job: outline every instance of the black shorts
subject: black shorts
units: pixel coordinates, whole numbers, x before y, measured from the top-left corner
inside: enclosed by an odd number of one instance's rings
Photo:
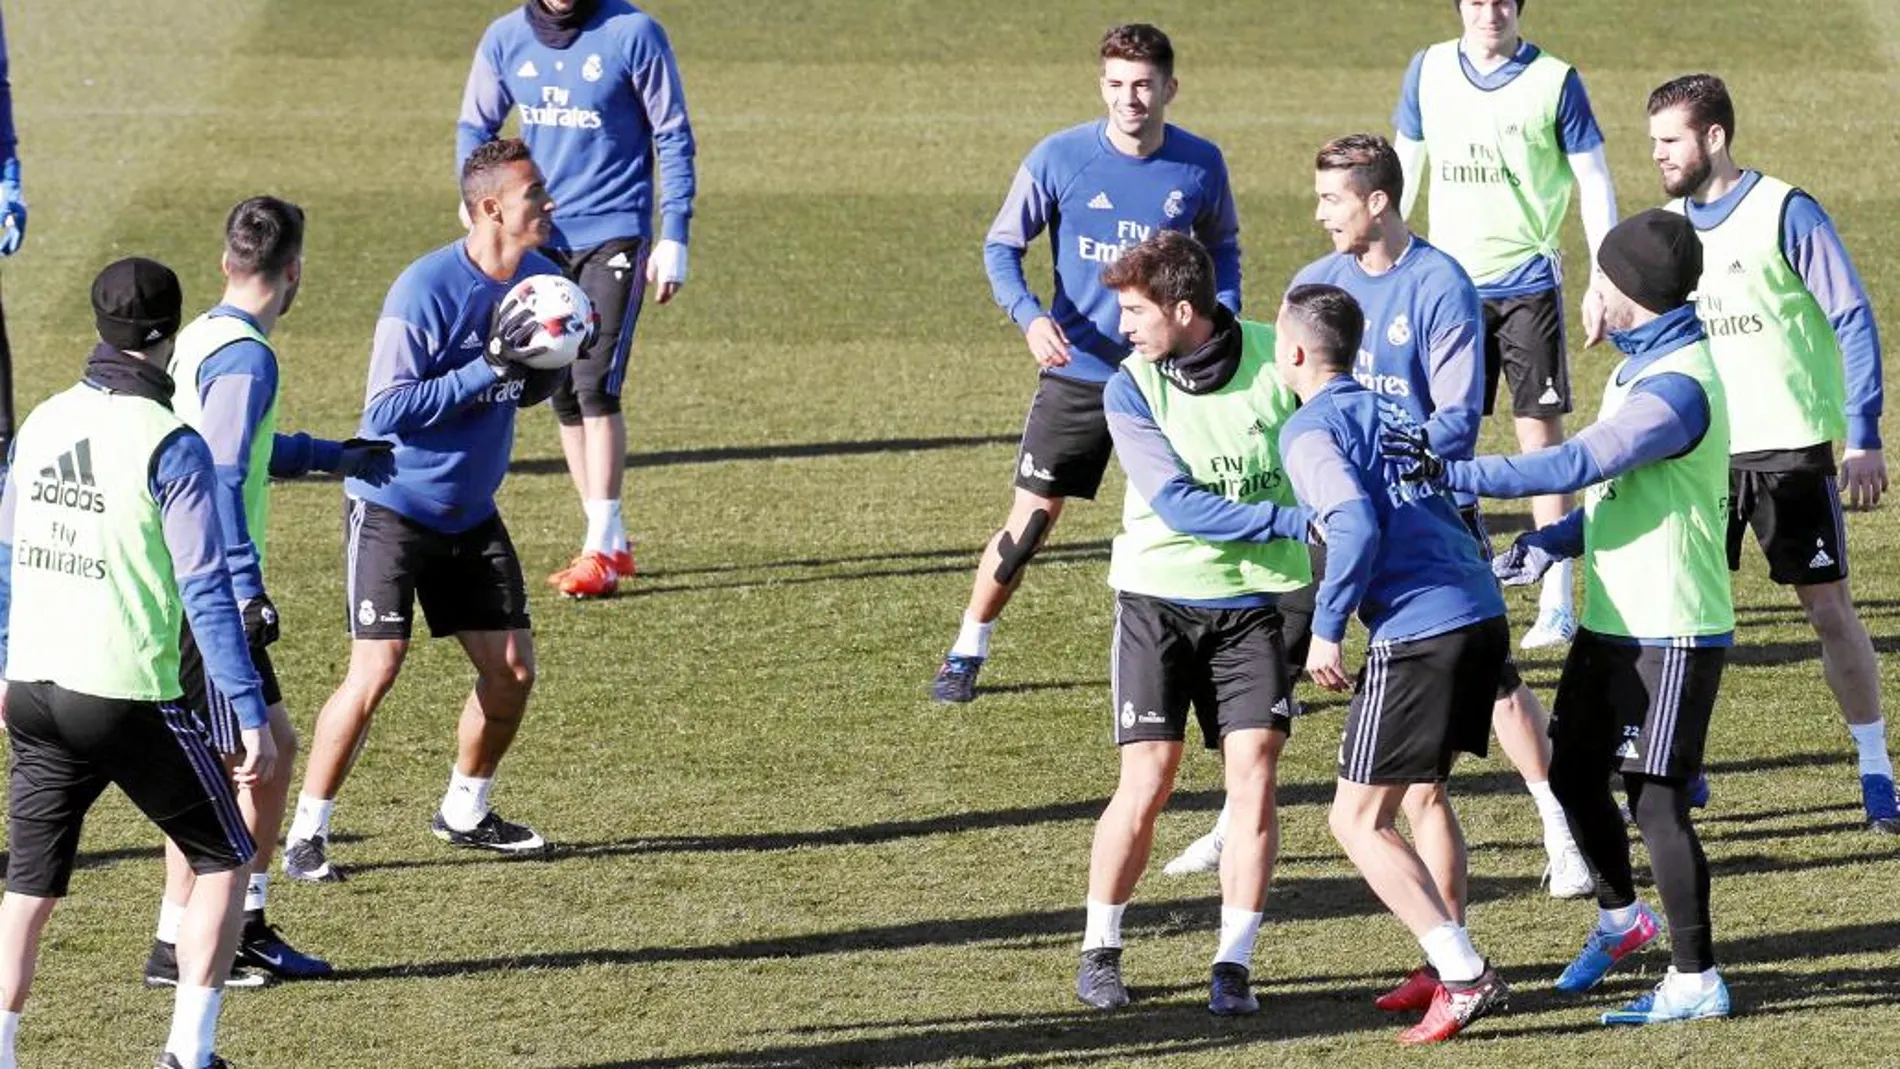
[[[627,372],[635,330],[643,302],[649,243],[644,237],[612,240],[585,250],[566,251],[544,250],[587,295],[599,318],[599,332],[593,344],[585,348],[555,388],[550,401],[560,423],[574,426],[587,417],[611,416],[621,411],[620,397]]]
[[[1103,479],[1113,449],[1103,407],[1104,384],[1079,381],[1052,374],[1042,374],[1026,418],[1017,460],[1015,486],[1043,497],[1093,499]]]
[[[1726,658],[1727,648],[1673,648],[1617,644],[1582,628],[1573,640],[1556,694],[1549,729],[1554,751],[1629,773],[1676,780],[1689,780],[1701,771],[1706,738]]]
[[[183,693],[180,704],[195,716],[205,728],[213,751],[221,755],[236,754],[242,750],[239,734],[240,727],[234,706],[218,692],[210,679],[190,628],[187,624],[181,630],[179,677]],[[262,683],[262,695],[266,707],[282,702],[281,687],[266,647],[251,645],[248,653]]]
[[[452,534],[435,531],[379,504],[346,498],[346,567],[350,629],[356,639],[408,639],[412,633],[414,605],[419,599],[432,637],[443,637],[463,632],[526,630],[531,624],[521,565],[499,513],[464,532]]]
[[[1216,749],[1228,733],[1249,729],[1273,729],[1288,735],[1294,710],[1287,674],[1278,613],[1274,608],[1216,609],[1195,607],[1137,594],[1119,593],[1110,668],[1116,744],[1185,741],[1188,709],[1191,704],[1208,749]]]
[[[1537,294],[1482,301],[1485,330],[1485,415],[1493,414],[1500,377],[1508,381],[1512,396],[1512,412],[1515,417],[1551,418],[1573,410],[1565,338],[1562,293],[1560,286]]]
[[[1834,474],[1820,471],[1763,472],[1731,469],[1730,474],[1730,507],[1727,541],[1730,570],[1739,570],[1745,530],[1751,527],[1768,560],[1771,580],[1780,585],[1820,585],[1847,578],[1847,543],[1839,489]]]
[[[85,816],[107,785],[115,785],[182,850],[195,873],[206,874],[230,871],[248,863],[256,851],[227,775],[195,718],[176,704],[101,698],[75,693],[48,682],[14,682],[6,690],[6,721],[14,756],[9,781],[7,891],[39,897],[58,898],[66,896]]]
[[[1419,640],[1371,643],[1355,689],[1341,744],[1338,778],[1361,784],[1439,783],[1447,779],[1458,751],[1484,756],[1488,751],[1492,714],[1509,648],[1508,628],[1502,615]]]
[[[1488,564],[1495,556],[1489,533],[1478,504],[1467,507],[1457,509],[1467,529],[1477,541],[1482,559]],[[1506,658],[1500,677],[1497,696],[1501,699],[1515,693],[1523,684],[1521,673],[1507,640],[1506,649]],[[1508,617],[1505,624],[1508,630]]]

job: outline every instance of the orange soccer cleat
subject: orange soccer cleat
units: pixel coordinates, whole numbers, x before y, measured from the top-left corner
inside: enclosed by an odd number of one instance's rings
[[[559,577],[557,587],[563,596],[576,599],[587,599],[611,597],[618,591],[619,576],[609,555],[590,550],[577,558]]]

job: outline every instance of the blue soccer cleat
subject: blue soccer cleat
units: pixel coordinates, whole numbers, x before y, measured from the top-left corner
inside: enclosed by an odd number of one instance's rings
[[[1896,798],[1895,784],[1892,777],[1878,774],[1863,774],[1861,778],[1863,802],[1869,828],[1880,833],[1900,835],[1900,802]]]
[[[1648,908],[1639,903],[1637,918],[1629,928],[1621,932],[1605,932],[1598,928],[1593,928],[1583,948],[1554,984],[1556,991],[1568,994],[1578,994],[1594,988],[1619,961],[1645,947],[1660,936],[1661,927],[1656,917]]]
[[[985,659],[980,657],[953,654],[947,654],[933,681],[930,695],[933,701],[941,703],[968,703],[974,700],[976,679]]]
[[[1711,795],[1711,790],[1708,778],[1705,773],[1698,773],[1689,786],[1689,804],[1692,809],[1706,808],[1709,803]]]
[[[1730,1014],[1731,1006],[1729,993],[1725,983],[1718,977],[1714,988],[1690,995],[1674,992],[1670,980],[1678,975],[1672,966],[1668,977],[1651,992],[1642,995],[1619,1009],[1604,1013],[1600,1021],[1606,1025],[1637,1025],[1725,1017]]]

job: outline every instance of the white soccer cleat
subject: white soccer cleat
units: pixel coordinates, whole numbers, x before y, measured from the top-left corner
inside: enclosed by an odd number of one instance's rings
[[[1574,614],[1567,608],[1542,609],[1533,625],[1524,635],[1520,643],[1520,648],[1526,650],[1538,649],[1569,644],[1574,637],[1577,626]]]
[[[1544,874],[1551,897],[1561,899],[1577,899],[1591,897],[1595,894],[1596,881],[1587,863],[1574,843],[1567,842],[1560,844],[1547,843],[1548,861]]]
[[[1163,871],[1166,876],[1177,876],[1214,873],[1219,871],[1223,840],[1217,832],[1210,832],[1194,842],[1180,854],[1165,865]]]

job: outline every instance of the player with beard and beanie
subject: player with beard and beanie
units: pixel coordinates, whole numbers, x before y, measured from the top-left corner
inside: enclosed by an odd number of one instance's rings
[[[1747,529],[1752,527],[1768,561],[1771,581],[1793,589],[1822,645],[1822,670],[1858,752],[1865,821],[1874,831],[1900,835],[1900,812],[1886,736],[1876,651],[1848,591],[1843,494],[1858,508],[1877,507],[1888,481],[1879,427],[1883,404],[1882,358],[1873,305],[1834,224],[1810,194],[1761,172],[1741,169],[1734,161],[1735,111],[1725,84],[1713,75],[1695,74],[1674,80],[1654,90],[1647,104],[1653,151],[1672,210],[1686,215],[1704,244],[1706,265],[1697,303],[1728,396],[1733,427],[1728,544],[1730,568],[1738,568]],[[1835,442],[1844,439],[1846,445],[1836,468]]]
[[[1729,400],[1692,297],[1705,273],[1704,246],[1684,216],[1653,208],[1621,222],[1599,246],[1598,298],[1612,343],[1627,357],[1609,375],[1598,420],[1562,446],[1522,455],[1443,461],[1419,435],[1392,435],[1387,454],[1416,465],[1406,478],[1497,498],[1584,491],[1583,505],[1559,522],[1525,534],[1494,561],[1494,571],[1509,585],[1534,583],[1557,558],[1582,558],[1585,594],[1580,629],[1566,659],[1553,709],[1551,780],[1579,844],[1598,876],[1598,921],[1554,986],[1571,995],[1595,988],[1613,966],[1658,938],[1661,926],[1636,894],[1627,831],[1605,773],[1620,772],[1668,920],[1672,965],[1658,988],[1603,1016],[1604,1024],[1640,1024],[1728,1015],[1731,1000],[1714,962],[1708,864],[1691,819],[1691,785],[1698,774],[1735,620],[1725,546],[1731,417]]]
[[[538,356],[532,312],[503,302],[512,287],[529,276],[559,273],[552,262],[534,251],[548,239],[554,205],[524,142],[509,138],[476,148],[463,168],[463,197],[473,224],[467,236],[423,256],[400,274],[386,297],[372,345],[360,436],[394,442],[395,475],[386,482],[346,479],[346,562],[351,654],[345,678],[317,715],[302,788],[282,859],[286,876],[328,883],[343,877],[326,856],[333,805],[371,723],[405,663],[419,601],[433,637],[456,637],[477,678],[460,714],[456,761],[429,830],[450,845],[516,854],[543,850],[546,842],[532,828],[502,819],[488,803],[495,776],[525,714],[535,672],[529,607],[518,557],[494,498],[510,464],[518,409],[546,399],[561,371],[531,371],[525,362]]]
[[[1048,136],[1023,161],[986,238],[983,257],[996,302],[1020,329],[1039,372],[1017,455],[1011,512],[982,552],[956,638],[938,668],[929,693],[939,703],[974,701],[978,674],[989,655],[991,631],[1071,497],[1094,499],[1114,446],[1103,412],[1103,387],[1128,355],[1116,294],[1101,283],[1100,272],[1126,249],[1164,229],[1189,232],[1204,246],[1214,262],[1217,301],[1237,315],[1241,307],[1241,262],[1238,218],[1224,158],[1217,146],[1165,121],[1178,88],[1171,40],[1156,26],[1138,23],[1112,27],[1099,43],[1099,92],[1108,116]],[[1047,306],[1031,291],[1022,267],[1026,249],[1047,230],[1055,285]]]
[[[115,784],[182,852],[195,873],[178,939],[177,983],[171,1029],[157,1069],[223,1067],[213,1048],[225,980],[233,961],[247,868],[256,851],[234,796],[270,778],[277,756],[223,551],[212,456],[203,439],[172,410],[173,383],[165,368],[181,318],[182,294],[174,272],[150,259],[132,258],[105,267],[93,284],[92,301],[99,338],[80,383],[39,405],[21,426],[0,503],[0,647],[5,659],[0,704],[10,742],[7,889],[0,911],[0,1069],[15,1069],[14,1039],[33,978],[42,931],[70,884],[85,816],[106,788]],[[230,773],[221,768],[200,722],[179,704],[179,633],[186,621],[198,638],[205,670],[234,709],[242,758]]]
[[[278,432],[279,360],[269,336],[299,294],[303,268],[304,214],[296,205],[266,195],[242,201],[227,215],[221,264],[226,283],[221,302],[180,330],[169,367],[175,386],[173,409],[206,439],[216,468],[218,510],[225,550],[253,664],[258,672],[279,759],[271,776],[240,796],[240,808],[259,850],[249,877],[237,962],[240,970],[226,986],[328,976],[329,964],[293,948],[265,918],[271,855],[282,826],[297,742],[268,648],[279,636],[279,617],[263,580],[272,481],[321,471],[386,481],[392,466],[390,442],[366,439],[339,442]],[[181,678],[185,706],[205,723],[215,751],[230,754],[239,740],[234,709],[210,681],[189,626],[181,637]],[[175,943],[194,874],[174,844],[167,844],[166,887],[154,942],[143,973],[149,986],[177,983]]]
[[[653,284],[658,304],[670,303],[687,279],[689,225],[696,188],[695,145],[674,52],[660,23],[625,0],[527,0],[520,9],[497,19],[484,33],[470,69],[457,128],[458,164],[497,135],[511,112],[545,176],[557,208],[545,253],[585,290],[600,318],[600,331],[556,388],[553,399],[563,450],[587,520],[582,549],[569,565],[548,578],[564,595],[576,598],[610,597],[636,569],[620,511],[628,436],[621,400],[645,285]],[[651,218],[657,201],[660,221],[656,232]]]

